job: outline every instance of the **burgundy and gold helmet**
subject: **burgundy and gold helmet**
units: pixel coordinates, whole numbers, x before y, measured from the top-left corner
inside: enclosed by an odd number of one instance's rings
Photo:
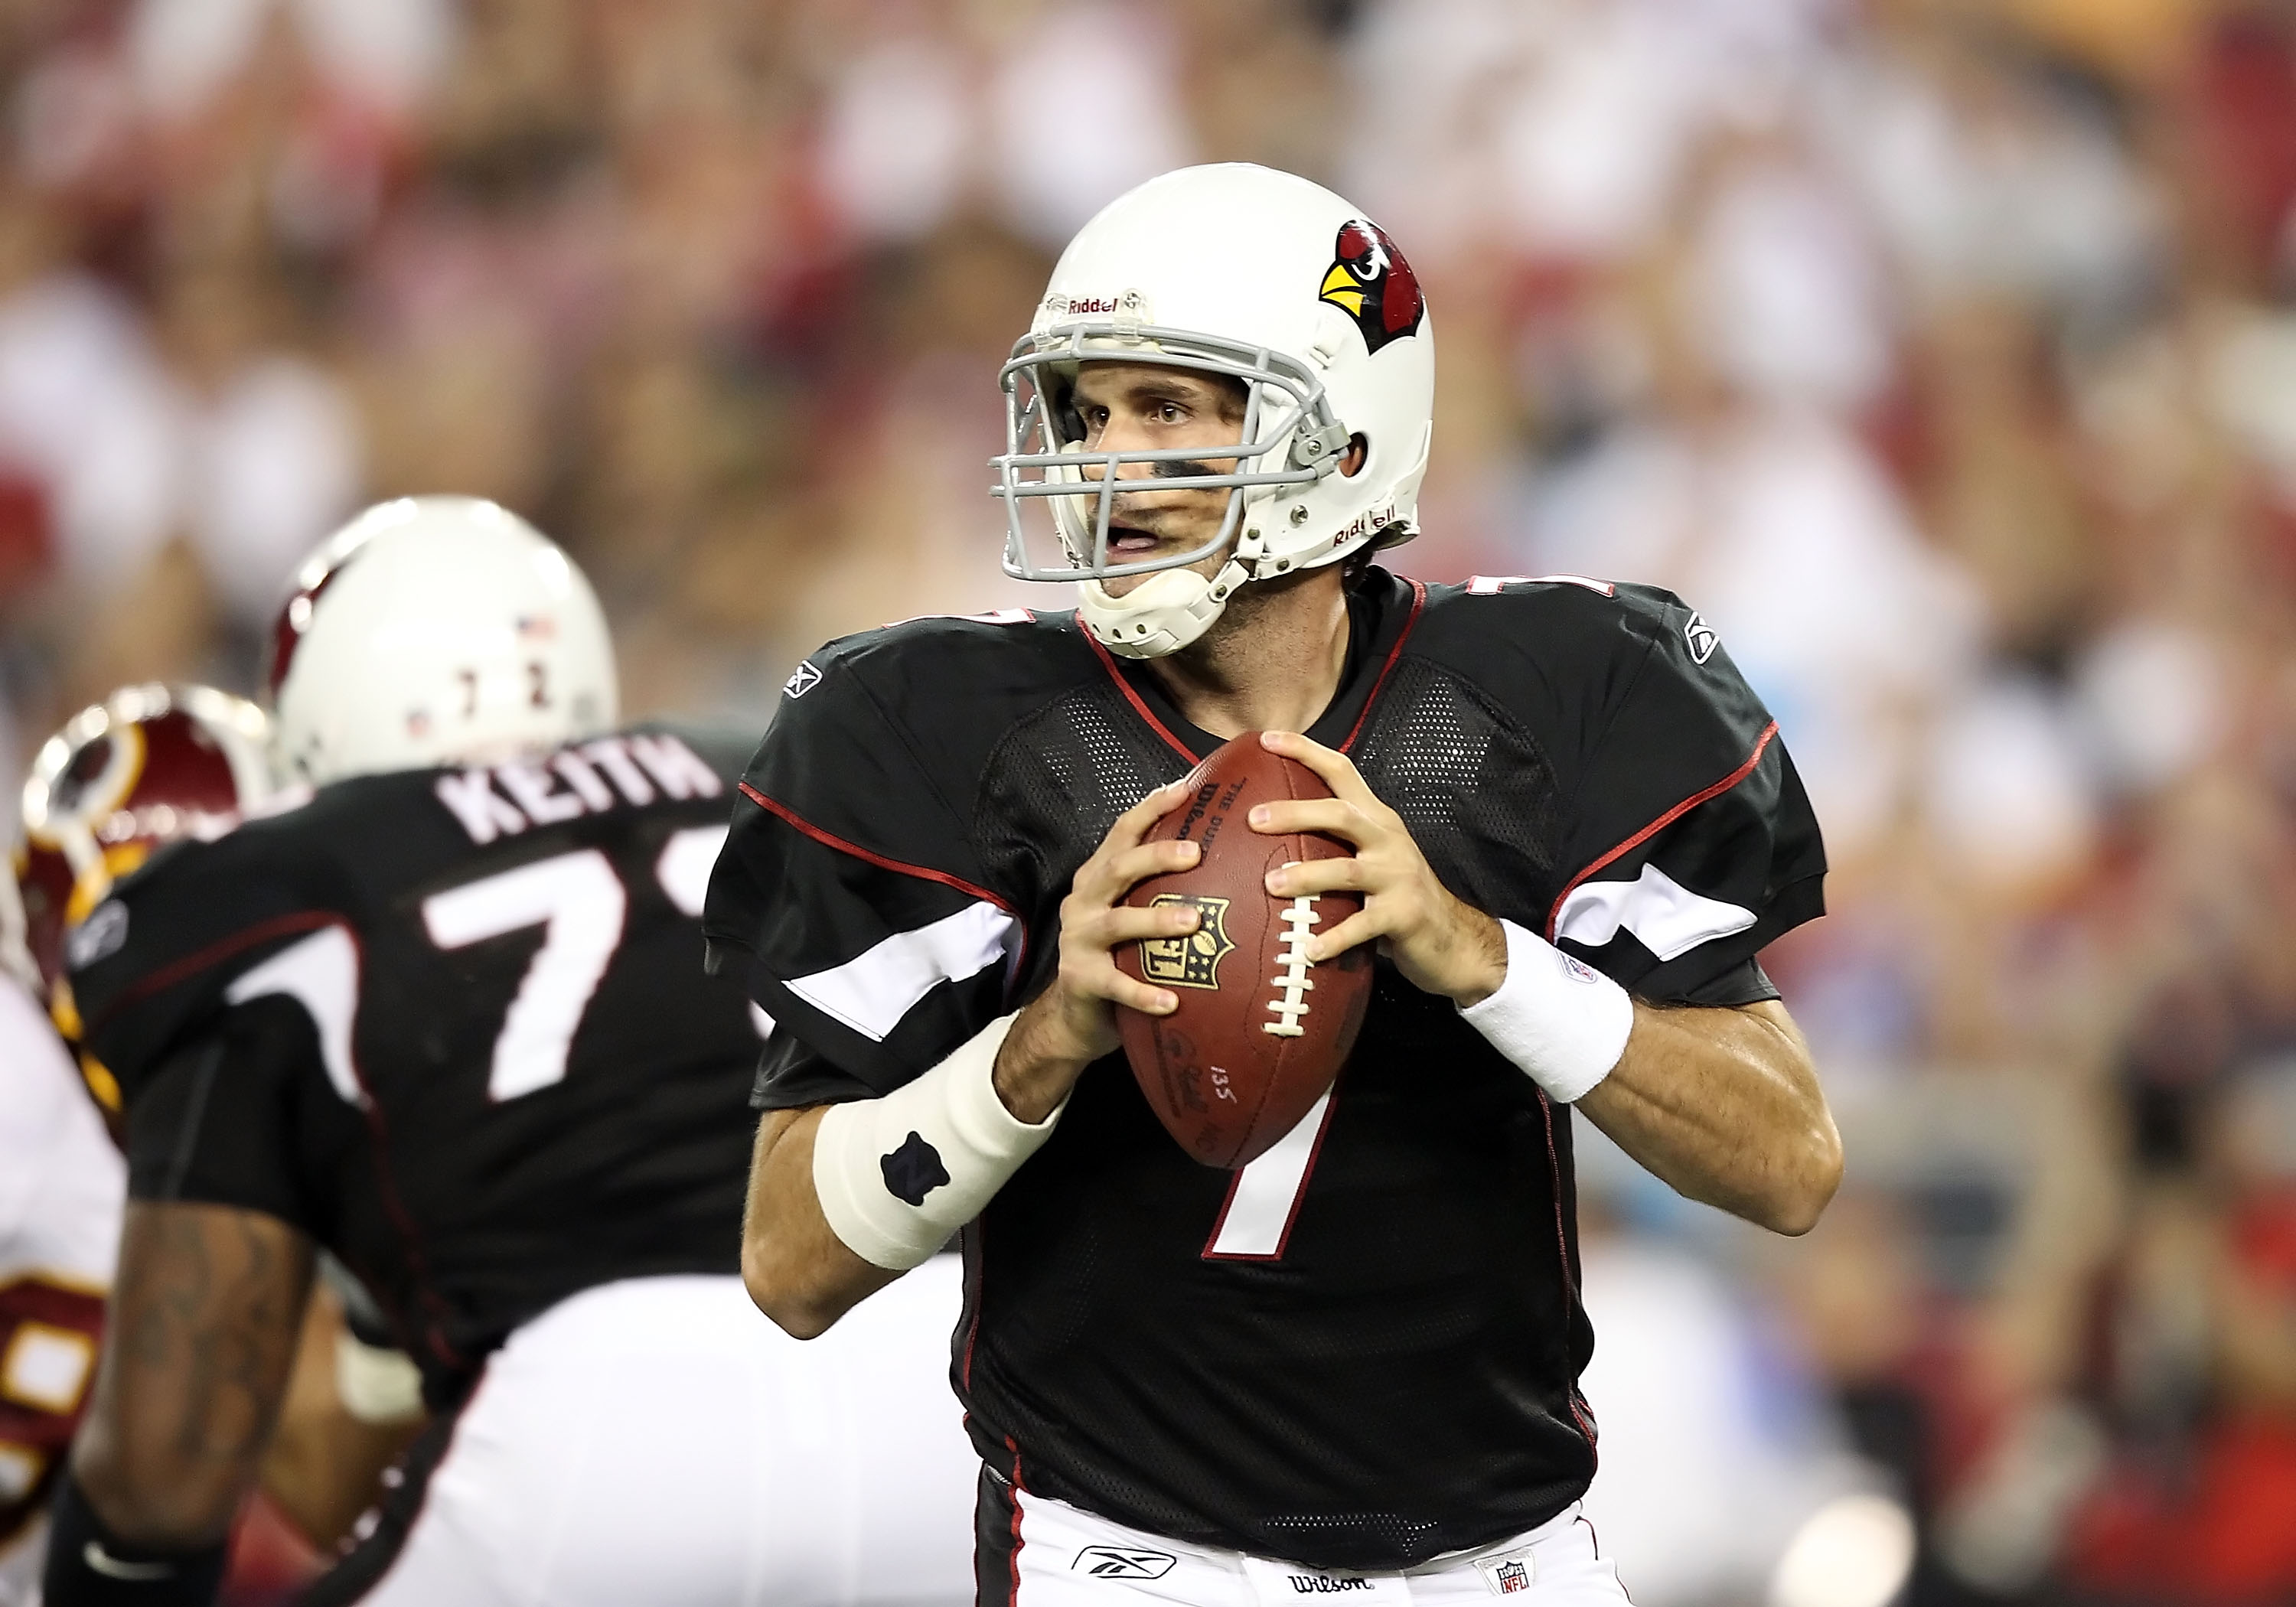
[[[69,993],[61,988],[68,936],[106,898],[115,880],[139,866],[155,848],[182,837],[217,835],[272,791],[266,757],[267,720],[253,702],[210,687],[153,684],[125,688],[75,716],[39,750],[22,791],[20,834],[13,854],[15,890],[20,895],[24,955],[60,1019],[70,1013]]]

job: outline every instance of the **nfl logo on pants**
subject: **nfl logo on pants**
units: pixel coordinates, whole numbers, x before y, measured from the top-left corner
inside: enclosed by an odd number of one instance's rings
[[[1478,1560],[1476,1566],[1484,1577],[1488,1587],[1494,1595],[1508,1595],[1527,1592],[1531,1586],[1531,1572],[1527,1557],[1513,1556],[1498,1559]]]

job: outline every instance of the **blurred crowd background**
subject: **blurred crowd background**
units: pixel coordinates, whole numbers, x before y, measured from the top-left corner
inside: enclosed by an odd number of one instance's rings
[[[1132,182],[1193,160],[1254,159],[1332,183],[1384,224],[1426,283],[1439,342],[1438,428],[1421,539],[1393,562],[1425,578],[1569,571],[1669,585],[1701,608],[1778,716],[1829,832],[1832,914],[1767,956],[1827,1070],[1850,1155],[1843,1196],[1808,1241],[1765,1243],[1589,1145],[1587,1274],[1606,1459],[1591,1505],[1639,1601],[1656,1603],[2286,1603],[2296,1595],[2296,5],[2183,0],[7,0],[0,5],[0,755],[17,766],[68,711],[124,680],[193,676],[245,690],[295,556],[366,499],[429,490],[496,496],[564,541],[594,577],[619,633],[627,707],[759,727],[789,668],[823,638],[910,614],[1066,601],[1003,578],[984,461],[1002,439],[995,373],[1066,234]]]

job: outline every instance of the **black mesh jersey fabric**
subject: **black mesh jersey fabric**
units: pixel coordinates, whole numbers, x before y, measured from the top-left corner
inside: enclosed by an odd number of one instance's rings
[[[981,1454],[1027,1487],[1163,1535],[1332,1567],[1397,1567],[1530,1528],[1580,1494],[1593,1472],[1592,1418],[1574,1388],[1592,1341],[1572,1293],[1574,1247],[1556,1203],[1569,1201],[1568,1122],[1443,1007],[1382,967],[1363,1037],[1334,1094],[1331,1120],[1280,1260],[1218,1259],[1207,1254],[1232,1178],[1192,1161],[1155,1121],[1119,1057],[1088,1069],[1054,1140],[997,1195],[967,1236],[975,1299],[958,1379]]]
[[[1346,749],[1376,794],[1401,815],[1431,863],[1454,891],[1481,908],[1513,908],[1536,900],[1560,853],[1556,778],[1535,737],[1480,690],[1442,665],[1405,652],[1388,666],[1380,693],[1354,731],[1322,729],[1318,734]],[[975,848],[992,884],[1033,890],[1057,901],[1075,867],[1093,850],[1121,812],[1154,787],[1175,779],[1219,743],[1171,713],[1158,722],[1179,735],[1177,746],[1150,726],[1119,690],[1121,667],[1022,717],[996,742],[983,773],[972,813]],[[1144,701],[1161,696],[1136,669],[1128,676]],[[1373,609],[1359,615],[1374,632],[1383,611]]]
[[[1570,1120],[1457,1016],[1385,965],[1277,1250],[1241,1257],[1216,1239],[1236,1177],[1193,1163],[1158,1124],[1119,1055],[1087,1068],[1055,1133],[965,1231],[970,1299],[953,1370],[979,1448],[999,1477],[1154,1533],[1331,1568],[1397,1568],[1533,1528],[1582,1493],[1595,1467],[1595,1415],[1576,1388],[1594,1341],[1578,1299]],[[919,1074],[1043,984],[1055,964],[1059,900],[1117,814],[1218,745],[1183,718],[1151,668],[1102,656],[1064,615],[1019,622],[922,621],[832,644],[781,710],[751,768],[711,893],[708,932],[723,956],[738,956],[785,1037],[760,1073],[762,1104],[868,1096]],[[1349,672],[1309,736],[1346,751],[1456,894],[1542,934],[1576,908],[1618,913],[1615,931],[1582,917],[1562,946],[1658,1000],[1745,996],[1759,945],[1814,910],[1823,855],[1768,717],[1688,611],[1665,594],[1574,582],[1418,587],[1372,570],[1356,598]],[[1685,890],[1731,917],[1687,945],[1633,896],[1644,884]],[[822,980],[877,974],[908,1004],[871,1021]],[[932,939],[939,972],[914,963],[927,931],[1002,933],[996,953]]]
[[[996,743],[983,771],[974,802],[972,826],[979,858],[994,885],[1030,890],[1037,905],[1063,897],[1069,879],[1105,835],[1118,816],[1155,788],[1185,774],[1190,762],[1139,719],[1114,683],[1103,676],[1023,717]]]
[[[86,955],[72,978],[93,1053],[116,1073],[126,1095],[132,1193],[258,1209],[294,1223],[340,1256],[386,1308],[393,1339],[421,1365],[433,1402],[455,1398],[488,1353],[521,1323],[580,1289],[634,1275],[736,1272],[750,1127],[746,1103],[759,1040],[737,979],[705,976],[696,910],[739,774],[742,752],[695,733],[620,732],[512,769],[398,772],[343,780],[298,808],[165,851],[118,890],[117,948]]]
[[[1535,736],[1474,685],[1435,662],[1407,653],[1401,657],[1349,753],[1376,795],[1401,816],[1421,849],[1454,892],[1479,908],[1507,907],[1550,880],[1557,855],[1559,800],[1554,771]]]

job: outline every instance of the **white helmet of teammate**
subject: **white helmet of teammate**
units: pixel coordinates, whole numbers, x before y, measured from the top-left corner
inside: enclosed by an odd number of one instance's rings
[[[1183,168],[1143,184],[1110,204],[1078,234],[1058,262],[1032,324],[1000,374],[1007,405],[1007,450],[991,462],[1007,515],[1006,572],[1022,579],[1081,579],[1083,620],[1104,646],[1130,657],[1158,657],[1185,646],[1209,628],[1239,586],[1410,539],[1431,436],[1432,331],[1417,278],[1387,234],[1348,201],[1300,176],[1245,163]],[[1097,359],[1165,364],[1231,377],[1246,384],[1246,415],[1235,446],[1086,453],[1067,403],[1079,364]],[[1122,464],[1229,459],[1233,471],[1160,479],[1157,489],[1229,488],[1226,517],[1215,537],[1195,551],[1142,562],[1109,562],[1113,480]],[[1048,497],[1062,554],[1038,562],[1024,528],[1024,503]],[[1117,599],[1101,581],[1164,570]],[[1228,548],[1229,562],[1210,580],[1185,567]],[[1352,477],[1340,468],[1354,436],[1365,439],[1365,461]]]
[[[618,720],[618,686],[612,648],[603,612],[586,579],[562,550],[521,518],[491,502],[462,496],[421,496],[372,506],[322,544],[304,562],[276,626],[270,674],[276,763],[283,776],[317,785],[349,775],[455,762],[487,762],[608,729]]]

